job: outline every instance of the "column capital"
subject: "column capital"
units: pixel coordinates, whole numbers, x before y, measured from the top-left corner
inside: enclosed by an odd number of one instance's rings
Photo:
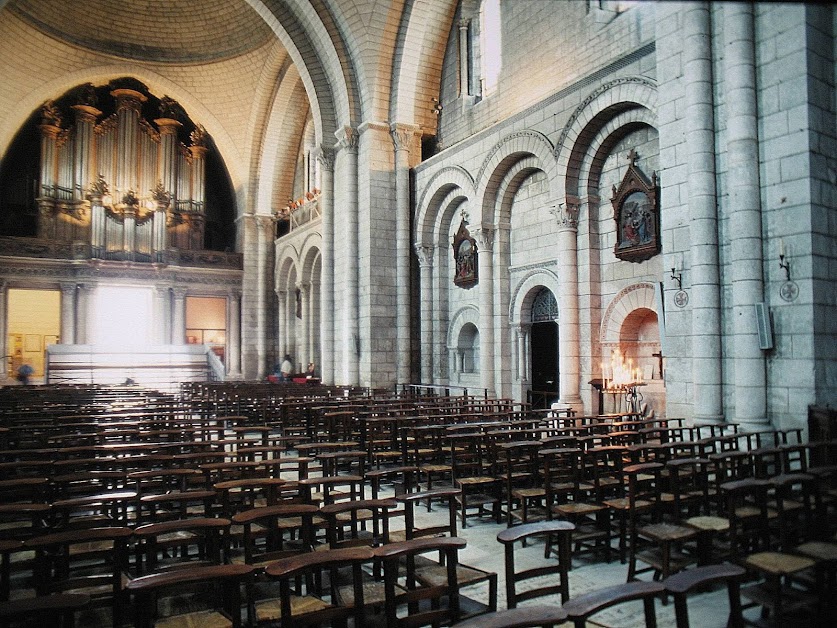
[[[77,287],[75,283],[61,283],[59,286],[62,295],[70,295],[75,293]],[[5,287],[5,282],[0,282],[0,291]]]
[[[432,268],[434,255],[436,250],[434,246],[428,246],[415,243],[414,248],[421,268]]]
[[[312,152],[319,163],[324,170],[333,172],[334,168],[335,158],[336,153],[333,147],[322,146],[312,151]]]
[[[346,150],[353,153],[357,152],[359,136],[357,129],[349,126],[345,126],[341,129],[335,130],[335,136],[337,139],[340,150]]]
[[[556,219],[559,231],[565,231],[569,230],[573,231],[577,230],[578,225],[579,207],[578,201],[568,199],[563,203],[557,203],[549,206],[549,210]]]
[[[176,287],[172,287],[172,292],[176,300],[180,300],[184,299],[187,295],[189,289],[178,286]]]
[[[394,145],[396,151],[403,150],[410,151],[414,144],[415,135],[420,131],[419,127],[415,125],[400,123],[392,123],[390,126],[390,132]]]
[[[483,225],[471,232],[478,245],[480,252],[492,252],[493,248],[496,230],[492,225]]]
[[[467,18],[461,18],[458,23],[458,28],[461,30],[466,30],[469,28],[471,20]]]

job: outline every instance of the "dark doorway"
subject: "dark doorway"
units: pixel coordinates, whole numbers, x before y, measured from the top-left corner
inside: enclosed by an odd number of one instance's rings
[[[558,398],[559,392],[558,349],[558,324],[553,321],[532,323],[531,332],[531,347],[532,401],[534,407],[544,408],[548,406]]]

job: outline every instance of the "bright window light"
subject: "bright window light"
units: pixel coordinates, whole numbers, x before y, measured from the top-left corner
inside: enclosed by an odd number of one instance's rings
[[[151,289],[141,288],[99,286],[95,292],[93,337],[96,344],[115,350],[126,347],[136,347],[151,344],[152,299]]]
[[[482,76],[484,83],[484,89],[486,93],[492,92],[496,89],[502,64],[501,15],[500,0],[484,0],[481,12],[481,40]]]

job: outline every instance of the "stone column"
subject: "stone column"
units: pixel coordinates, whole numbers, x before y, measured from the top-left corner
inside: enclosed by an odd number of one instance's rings
[[[171,291],[168,286],[157,286],[154,292],[154,321],[153,336],[155,344],[164,345],[170,344],[171,336],[171,324],[170,320],[171,314],[170,302],[169,302]]]
[[[489,226],[485,225],[471,232],[478,245],[479,294],[480,312],[480,368],[481,384],[487,391],[488,397],[493,397],[495,393],[494,380],[495,367],[494,358],[494,319],[493,304],[494,292],[493,269],[493,251],[495,230]]]
[[[561,401],[572,406],[574,410],[583,412],[583,404],[580,394],[580,360],[578,275],[577,236],[579,205],[567,198],[566,202],[550,208],[557,221],[558,269],[560,280],[558,300],[559,312],[559,392]]]
[[[694,419],[696,423],[714,423],[723,420],[720,303],[720,285],[718,259],[717,198],[715,183],[715,142],[710,11],[705,1],[684,4],[684,67],[686,110],[688,197],[690,216],[689,232],[691,265],[692,349],[692,370],[694,386]]]
[[[343,156],[343,162],[345,170],[345,205],[344,209],[346,246],[345,293],[343,317],[344,321],[344,363],[345,384],[354,385],[359,384],[359,358],[356,347],[359,337],[359,297],[358,254],[359,250],[358,233],[358,131],[350,127],[345,127],[336,133]]]
[[[760,203],[759,158],[753,5],[745,3],[724,3],[724,85],[726,90],[729,211],[730,221],[732,282],[735,403],[735,421],[755,429],[767,424],[766,372],[765,359],[759,346],[754,304],[764,301],[761,210]]]
[[[320,164],[321,193],[319,199],[321,215],[321,223],[322,243],[321,247],[320,350],[320,360],[319,371],[323,383],[330,384],[334,382],[334,268],[333,264],[334,254],[334,196],[333,175],[335,154],[331,148],[321,148],[317,157]]]
[[[464,19],[459,21],[458,27],[459,31],[459,93],[460,97],[465,97],[470,95],[469,68],[468,60],[469,56],[468,35],[469,25],[469,20]]]
[[[522,383],[527,382],[526,355],[526,350],[525,345],[526,335],[522,325],[518,325],[515,330],[516,350],[516,378]]]
[[[60,336],[61,344],[75,344],[76,312],[76,284],[60,284],[61,297],[60,314],[61,318],[60,323]]]
[[[75,338],[76,344],[90,344],[92,340],[92,334],[90,328],[90,312],[91,308],[90,304],[92,297],[94,286],[89,284],[78,284],[76,298],[76,315]]]
[[[0,279],[0,355],[4,356],[0,361],[0,377],[4,377],[8,376],[7,367],[8,369],[8,361],[6,357],[8,354],[9,348],[7,344],[8,333],[7,306],[8,285],[6,281]]]
[[[279,354],[278,358],[281,359],[285,354],[290,352],[290,346],[287,319],[287,291],[283,290],[276,290],[277,302],[277,329],[279,336],[278,349],[279,347]]]
[[[232,292],[228,295],[227,304],[227,372],[233,378],[241,378],[241,351],[240,302],[240,294],[236,292]]]
[[[171,344],[176,345],[181,345],[185,344],[185,300],[187,292],[185,288],[176,287],[172,289],[173,300],[172,323],[172,337]]]
[[[257,253],[258,257],[257,276],[257,318],[256,335],[257,357],[257,375],[260,379],[270,367],[267,363],[268,356],[274,349],[269,349],[267,344],[270,339],[268,333],[271,323],[271,308],[268,300],[272,283],[275,247],[275,235],[274,222],[271,216],[258,215],[256,219],[257,227]]]
[[[93,106],[79,104],[71,107],[75,111],[74,148],[74,166],[73,177],[74,181],[73,194],[74,200],[79,201],[84,199],[88,187],[96,174],[92,171],[95,151],[95,144],[94,131],[96,119],[103,113]]]
[[[410,264],[411,257],[410,244],[410,220],[411,216],[410,197],[410,152],[418,127],[401,124],[393,124],[390,129],[395,149],[395,177],[396,199],[395,217],[396,259],[396,327],[397,336],[396,345],[396,383],[411,383],[411,345]]]
[[[447,304],[448,294],[447,290],[448,284],[452,279],[442,275],[443,271],[446,267],[446,255],[449,255],[449,249],[441,246],[435,246],[435,259],[432,270],[432,300],[434,311],[432,318],[432,335],[435,340],[434,350],[435,354],[434,365],[434,381],[441,383],[450,376],[448,372],[450,362],[448,357],[449,350],[447,344],[448,327]],[[425,289],[422,285],[422,295]]]
[[[434,292],[432,283],[433,279],[433,260],[435,253],[435,247],[416,244],[415,248],[420,267],[420,296],[421,358],[421,384],[434,384],[433,373],[433,348],[436,341],[433,330],[434,308],[433,296]]]
[[[313,348],[313,334],[314,332],[312,324],[312,287],[310,282],[302,282],[300,286],[302,301],[302,316],[303,336],[301,349],[303,354],[300,364],[307,369],[307,363],[314,361]]]

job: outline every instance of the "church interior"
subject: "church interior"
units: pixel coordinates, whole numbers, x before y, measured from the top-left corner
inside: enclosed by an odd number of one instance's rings
[[[689,625],[703,626],[826,621],[833,614],[837,548],[837,43],[837,11],[829,3],[591,0],[0,0],[0,588],[0,625],[171,626],[177,612],[208,605],[195,626],[222,612],[229,626],[308,624],[534,626],[587,621],[613,626]],[[67,577],[78,554],[107,581],[105,594],[83,591]]]

